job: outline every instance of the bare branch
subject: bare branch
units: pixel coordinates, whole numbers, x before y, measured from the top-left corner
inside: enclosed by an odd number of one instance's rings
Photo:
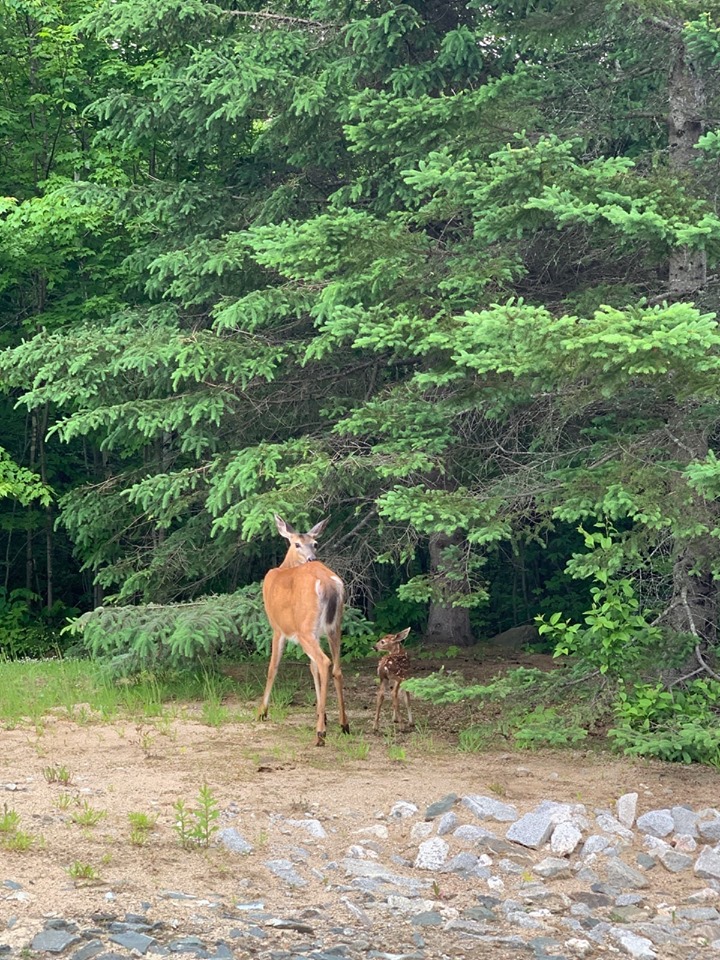
[[[720,675],[713,670],[705,660],[701,652],[699,642],[695,647],[695,655],[703,670],[716,680],[720,682]]]
[[[308,26],[316,28],[331,29],[337,28],[338,24],[331,22],[326,22],[283,14],[274,13],[267,11],[242,11],[233,10],[225,12],[231,16],[244,17],[254,19],[269,20],[290,25],[295,25]]]

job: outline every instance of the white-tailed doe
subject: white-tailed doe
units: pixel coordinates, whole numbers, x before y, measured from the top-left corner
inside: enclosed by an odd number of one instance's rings
[[[399,696],[402,695],[408,718],[408,728],[414,726],[408,691],[401,687],[402,682],[409,677],[410,662],[408,654],[402,644],[410,632],[410,627],[399,633],[386,635],[377,642],[376,649],[385,654],[378,663],[377,672],[380,679],[380,686],[377,697],[375,718],[373,729],[377,733],[379,729],[379,721],[382,705],[386,695],[390,693],[392,697],[392,714],[394,723],[400,724],[399,701]]]
[[[288,640],[299,643],[309,658],[316,693],[317,731],[316,746],[324,746],[326,733],[326,703],[329,675],[331,667],[338,700],[341,729],[348,734],[349,728],[344,704],[342,672],[340,664],[341,625],[344,602],[344,584],[336,574],[316,558],[316,540],[326,527],[328,519],[321,521],[304,534],[300,534],[280,517],[275,515],[278,532],[290,542],[283,564],[267,573],[263,582],[263,597],[266,613],[273,631],[272,646],[266,686],[258,716],[261,720],[267,717],[270,696],[281,658]],[[319,642],[322,635],[327,637],[333,661],[324,652]]]

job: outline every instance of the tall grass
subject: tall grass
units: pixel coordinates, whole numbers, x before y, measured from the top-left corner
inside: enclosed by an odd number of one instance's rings
[[[255,698],[258,694],[256,684],[248,684],[245,690],[239,690],[232,681],[203,670],[163,679],[149,674],[130,680],[114,680],[97,662],[59,659],[39,661],[0,661],[0,724],[10,728],[22,722],[38,723],[48,713],[65,716],[81,723],[97,720],[111,720],[120,715],[140,719],[164,716],[172,705],[196,700],[207,705],[204,709],[212,723],[224,718],[221,702],[223,695],[233,694]]]

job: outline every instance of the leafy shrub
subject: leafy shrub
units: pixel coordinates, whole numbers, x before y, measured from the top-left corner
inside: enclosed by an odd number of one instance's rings
[[[658,648],[662,641],[662,632],[659,628],[651,626],[642,611],[631,579],[618,575],[624,561],[624,549],[621,536],[609,523],[597,523],[595,532],[589,532],[580,527],[588,553],[575,555],[567,565],[574,577],[591,578],[596,582],[590,591],[592,602],[590,608],[583,613],[584,625],[563,620],[561,613],[554,612],[546,622],[544,614],[536,618],[540,634],[549,637],[555,644],[554,656],[576,656],[602,673],[615,678],[626,677],[629,671],[636,670],[648,650]]]
[[[0,655],[12,660],[24,658],[38,659],[56,653],[61,646],[60,635],[60,627],[69,616],[76,615],[77,610],[68,607],[58,600],[50,610],[44,609],[38,613],[34,609],[40,601],[40,596],[25,589],[17,589],[10,592],[0,586]]]
[[[557,709],[553,707],[538,706],[519,720],[518,726],[513,734],[513,738],[518,746],[527,748],[542,747],[572,746],[585,739],[588,734],[587,730],[573,722],[572,718],[559,715]]]
[[[514,694],[522,696],[530,689],[545,682],[549,676],[538,669],[521,667],[483,684],[467,684],[461,675],[453,672],[446,672],[442,670],[423,678],[411,678],[404,682],[409,692],[420,699],[426,700],[434,704],[445,704],[458,703],[469,699],[482,698],[486,700],[502,700]]]
[[[615,706],[616,726],[609,731],[609,735],[626,754],[686,763],[697,762],[720,766],[720,683],[713,680],[698,679],[688,683],[684,689],[668,689],[661,683],[636,685],[631,693],[621,686]]]
[[[413,600],[403,599],[393,595],[381,600],[376,604],[373,611],[374,623],[376,631],[381,634],[396,632],[408,626],[412,627],[413,633],[421,633],[427,622],[427,605]]]
[[[599,584],[591,589],[592,605],[584,614],[584,625],[561,620],[561,613],[553,613],[546,623],[543,615],[536,618],[540,634],[549,636],[555,643],[554,656],[577,656],[600,671],[613,677],[621,677],[640,664],[647,650],[660,644],[662,636],[660,629],[650,626],[642,613],[631,581],[627,577],[611,581],[606,571],[596,571],[595,578]]]
[[[201,597],[195,602],[102,607],[85,614],[67,628],[69,632],[82,636],[85,645],[93,656],[108,660],[115,674],[130,676],[144,670],[173,669],[194,665],[200,659],[222,653],[234,658],[269,657],[272,634],[264,611],[260,584],[251,584],[231,594]],[[369,650],[372,626],[355,607],[346,607],[343,623],[343,655],[365,656]],[[285,655],[303,657],[302,651],[290,643]]]

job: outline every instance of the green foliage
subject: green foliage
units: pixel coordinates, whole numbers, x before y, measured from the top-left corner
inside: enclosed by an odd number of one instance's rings
[[[632,671],[659,635],[647,624],[680,594],[678,557],[688,557],[694,587],[716,571],[720,344],[712,283],[695,299],[676,288],[680,261],[705,256],[712,274],[720,260],[720,220],[715,199],[719,150],[710,112],[691,121],[706,128],[694,163],[669,150],[667,106],[683,63],[701,88],[698,104],[712,104],[720,91],[716,8],[681,2],[655,10],[627,3],[369,4],[361,0],[278,1],[257,12],[191,0],[75,0],[65,3],[0,2],[0,52],[8,66],[0,96],[0,132],[8,197],[0,201],[0,376],[8,407],[7,459],[0,455],[0,491],[15,498],[0,515],[8,597],[17,586],[51,598],[57,568],[73,568],[73,597],[87,612],[75,628],[91,651],[126,670],[174,668],[220,652],[267,653],[268,637],[256,585],[279,558],[272,513],[299,523],[331,513],[327,558],[348,585],[352,604],[379,611],[379,626],[422,625],[428,606],[451,603],[487,633],[541,615],[546,637],[610,678]],[[580,558],[567,531],[607,521],[621,531],[608,548],[598,541]],[[350,654],[367,649],[363,616],[351,607],[345,620]],[[658,609],[648,616],[636,573],[650,584]],[[594,579],[590,607],[570,576]],[[22,625],[11,625],[14,648],[32,647]],[[677,653],[684,644],[682,624],[665,641]],[[436,536],[456,538],[438,556]],[[22,541],[26,563],[12,564]]]
[[[61,626],[69,617],[78,614],[75,609],[66,608],[62,601],[56,601],[51,610],[43,609],[39,615],[35,609],[40,598],[35,594],[24,589],[15,589],[8,594],[5,588],[0,587],[0,657],[4,656],[10,659],[35,658],[55,655],[63,645],[61,635]]]
[[[597,668],[600,673],[619,678],[634,672],[650,650],[659,646],[662,635],[659,629],[651,626],[641,611],[632,580],[626,577],[613,578],[613,574],[624,557],[612,532],[599,530],[590,534],[581,528],[587,548],[594,553],[590,563],[597,586],[591,588],[592,605],[584,614],[584,625],[561,620],[561,613],[553,613],[546,622],[542,615],[537,618],[539,633],[547,636],[555,643],[555,656],[574,656]],[[584,566],[578,557],[574,570],[584,573],[588,568],[588,557]]]
[[[83,862],[79,860],[75,860],[68,866],[67,871],[72,880],[76,880],[96,881],[100,879],[99,873],[91,864]]]
[[[103,819],[107,816],[107,811],[94,808],[91,807],[87,800],[83,800],[79,807],[71,816],[72,821],[80,826],[89,827],[94,827]]]
[[[615,708],[615,726],[608,733],[626,754],[686,763],[697,762],[720,767],[720,683],[712,680],[690,680],[684,688],[668,688],[661,684],[638,684],[630,689],[620,688]]]
[[[538,706],[517,721],[517,728],[512,735],[517,746],[527,748],[573,746],[584,740],[588,734],[588,730],[580,726],[570,717],[560,715],[555,707]]]
[[[52,492],[33,472],[13,462],[6,450],[0,447],[0,499],[7,497],[15,498],[23,504],[27,505],[36,500],[46,506],[51,502]]]
[[[108,658],[114,671],[126,676],[141,670],[172,669],[187,665],[200,657],[208,657],[239,642],[246,644],[245,649],[248,653],[257,641],[261,649],[268,646],[269,628],[263,612],[259,588],[253,585],[232,595],[205,598],[196,602],[169,606],[152,604],[135,607],[103,607],[84,615],[68,628],[75,634],[82,634],[84,643],[94,656]]]
[[[217,821],[220,815],[220,811],[216,799],[207,784],[203,784],[198,793],[194,809],[189,809],[180,797],[173,806],[175,817],[174,829],[182,846],[190,850],[197,846],[208,847],[214,834],[219,828]]]
[[[59,783],[66,786],[72,782],[73,776],[69,769],[64,765],[52,765],[43,768],[43,775],[46,782],[50,784],[55,783]]]
[[[390,596],[375,605],[373,612],[373,623],[375,632],[379,635],[397,631],[399,625],[412,627],[412,632],[410,638],[411,645],[415,633],[421,634],[426,621],[426,609],[424,605],[414,601]]]
[[[0,817],[0,848],[12,852],[25,852],[37,842],[37,838],[20,829],[20,815],[13,809],[4,804],[2,813]]]
[[[222,652],[240,659],[258,655],[264,658],[270,653],[271,632],[265,614],[259,585],[255,584],[228,595],[205,597],[193,602],[168,605],[119,606],[99,608],[82,616],[67,628],[72,634],[82,635],[84,643],[93,656],[107,659],[113,673],[123,676],[154,670],[168,671],[185,668],[199,660],[208,660]],[[367,655],[371,640],[371,626],[357,609],[347,606],[343,623],[343,653],[351,657]]]
[[[131,831],[130,834],[130,842],[136,846],[144,846],[148,840],[150,832],[154,830],[157,823],[158,814],[147,814],[140,812],[131,812],[127,814]]]
[[[497,677],[485,684],[467,684],[460,674],[441,671],[422,678],[410,678],[403,683],[413,695],[436,704],[449,704],[482,698],[502,701],[509,697],[518,696],[526,699],[531,692],[537,693],[537,688],[547,677],[542,671],[532,668],[519,667],[504,676]]]

